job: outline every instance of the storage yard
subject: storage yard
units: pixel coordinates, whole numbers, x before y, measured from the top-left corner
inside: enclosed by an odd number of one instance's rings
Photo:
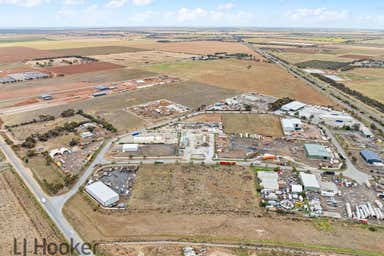
[[[168,100],[163,99],[155,101],[140,105],[129,107],[127,110],[135,114],[144,119],[148,119],[152,121],[153,121],[167,117],[175,116],[176,115],[187,112],[189,110],[188,107],[177,104]]]

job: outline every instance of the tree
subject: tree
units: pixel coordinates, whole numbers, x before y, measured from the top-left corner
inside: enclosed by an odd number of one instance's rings
[[[61,116],[67,118],[65,117],[70,117],[75,115],[75,110],[73,109],[68,109],[64,111],[61,113]]]
[[[73,147],[79,144],[79,142],[80,142],[78,138],[72,138],[70,142],[69,141],[69,146]]]

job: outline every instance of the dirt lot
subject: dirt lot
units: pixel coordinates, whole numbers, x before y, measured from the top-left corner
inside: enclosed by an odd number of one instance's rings
[[[183,121],[188,122],[194,123],[199,122],[217,123],[221,122],[222,118],[221,114],[214,113],[212,114],[203,114],[192,117]]]
[[[56,54],[49,51],[44,50],[40,50],[26,47],[0,47],[0,62],[3,63],[7,63],[20,61],[33,59],[36,58],[42,58],[49,57]]]
[[[185,174],[186,170],[179,170],[183,175],[178,175],[170,170],[167,166],[147,166],[139,171],[132,199],[129,204],[129,209],[125,211],[111,212],[97,210],[97,206],[83,194],[78,194],[67,203],[64,210],[65,214],[71,223],[78,228],[78,232],[87,240],[119,241],[146,240],[159,240],[166,239],[173,240],[188,239],[196,241],[235,242],[262,242],[303,247],[324,248],[351,248],[355,250],[382,252],[384,246],[380,241],[383,235],[383,231],[372,232],[362,226],[331,221],[332,229],[325,231],[321,230],[309,219],[301,221],[295,218],[284,216],[265,214],[256,206],[252,206],[251,202],[257,200],[251,190],[255,180],[249,171],[234,169],[203,168],[199,166],[193,171]],[[370,255],[365,252],[358,251],[356,255]],[[239,209],[254,210],[248,214]],[[221,213],[216,209],[224,210],[225,214]],[[176,170],[181,167],[171,167]],[[206,213],[201,213],[202,208]],[[142,182],[144,177],[148,179]]]
[[[160,51],[146,51],[142,52],[128,52],[115,54],[101,55],[90,56],[101,61],[113,63],[119,65],[130,67],[139,67],[145,65],[150,65],[162,63],[172,63],[180,60],[187,59],[193,56],[189,54],[179,53]]]
[[[291,97],[307,103],[325,105],[329,105],[333,104],[331,100],[326,97],[307,85],[302,81],[297,79],[280,68],[276,65],[260,62],[230,59],[232,60],[202,61],[185,61],[172,64],[163,64],[146,67],[148,71],[167,74],[182,78],[191,79],[204,83],[227,89],[238,90],[242,92],[256,92],[277,97]]]
[[[339,75],[347,81],[342,82],[347,86],[364,94],[369,97],[377,100],[384,103],[384,91],[383,87],[384,81],[384,69],[376,68],[358,68],[345,72],[341,72],[337,75]]]
[[[47,71],[56,74],[70,75],[77,74],[90,72],[105,71],[103,70],[117,69],[122,67],[122,66],[110,63],[102,62],[92,62],[94,63],[80,64],[76,65],[72,65],[57,67],[51,67],[45,68],[43,69]]]
[[[153,75],[153,73],[134,69],[112,69],[114,70],[103,71],[81,74],[75,74],[70,76],[60,77],[53,79],[47,79],[24,82],[17,85],[5,85],[0,87],[0,100],[7,101],[11,99],[27,97],[37,97],[42,94],[49,93],[53,95],[59,92],[67,92],[73,90],[85,89],[108,82],[115,81],[122,81],[132,79],[148,77]],[[11,106],[15,103],[8,104],[4,103],[4,106]]]
[[[233,90],[224,89],[196,82],[190,81],[149,88],[97,98],[80,102],[76,102],[61,106],[50,107],[43,110],[39,110],[2,117],[6,124],[13,124],[32,119],[37,117],[41,114],[59,115],[62,111],[69,108],[78,109],[82,109],[86,112],[102,116],[110,122],[121,132],[139,128],[144,126],[144,121],[124,110],[128,107],[156,100],[165,98],[176,103],[187,106],[191,108],[196,108],[204,104],[211,104],[220,100],[231,97],[239,93]]]
[[[129,47],[119,46],[99,46],[97,47],[90,47],[70,48],[58,49],[54,50],[55,53],[61,56],[82,56],[101,55],[106,55],[123,53],[128,52],[136,52],[145,51],[142,49]]]
[[[28,249],[28,253],[32,254],[33,250],[32,244],[34,238],[38,239],[39,243],[42,243],[42,239],[46,238],[48,243],[53,242],[63,242],[64,240],[53,225],[52,223],[47,220],[48,217],[44,215],[42,210],[30,193],[24,186],[15,174],[9,170],[7,171],[1,171],[0,176],[0,231],[0,255],[13,255],[11,251],[14,237],[19,240],[19,247],[21,246],[21,242],[24,238],[28,239],[29,244]]]
[[[223,126],[225,133],[230,134],[238,134],[240,133],[256,134],[265,136],[280,137],[284,136],[283,135],[279,116],[264,114],[223,114],[222,117]]]
[[[242,167],[231,168],[225,167],[208,167],[177,165],[163,165],[153,166],[147,165],[140,167],[129,206],[129,210],[147,211],[158,210],[170,212],[202,213],[207,212],[215,213],[220,212],[240,212],[257,211],[258,207],[254,186],[254,176],[250,170]]]

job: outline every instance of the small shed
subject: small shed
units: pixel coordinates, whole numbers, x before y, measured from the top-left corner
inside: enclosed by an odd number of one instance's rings
[[[138,144],[123,144],[122,147],[122,152],[137,152],[138,150]]]

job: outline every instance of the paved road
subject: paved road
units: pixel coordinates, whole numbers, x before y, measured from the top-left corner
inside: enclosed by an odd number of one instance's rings
[[[360,184],[363,184],[369,181],[372,177],[369,175],[365,173],[358,170],[353,164],[348,157],[343,148],[333,134],[329,129],[323,126],[322,128],[323,128],[326,134],[331,140],[332,144],[335,145],[339,153],[340,153],[345,157],[346,169],[343,173],[343,175],[354,180]]]
[[[21,177],[24,182],[36,198],[40,204],[62,233],[67,240],[68,241],[72,240],[76,243],[83,244],[83,241],[75,230],[66,219],[62,212],[62,209],[66,201],[76,193],[80,187],[87,179],[92,172],[95,166],[103,161],[103,157],[111,144],[109,140],[100,151],[100,152],[86,170],[84,174],[73,187],[69,192],[62,196],[56,197],[51,197],[46,195],[34,178],[30,170],[24,167],[20,160],[10,147],[9,147],[0,136],[0,147],[7,159]],[[42,204],[42,197],[47,201]],[[92,253],[85,255],[93,255]]]

